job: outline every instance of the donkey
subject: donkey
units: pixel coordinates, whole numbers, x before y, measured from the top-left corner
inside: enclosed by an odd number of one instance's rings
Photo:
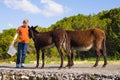
[[[51,31],[47,32],[38,32],[36,29],[37,26],[33,27],[34,26],[30,27],[29,28],[29,34],[30,38],[31,38],[33,39],[36,50],[36,55],[37,53],[36,58],[37,56],[37,61],[36,68],[38,68],[39,64],[39,53],[41,49],[42,53],[42,64],[41,68],[44,68],[44,57],[45,49],[47,49],[53,47],[55,45],[61,57],[61,63],[59,68],[62,68],[63,66],[63,54],[62,49],[63,47],[66,52],[68,57],[68,63],[70,68],[70,64],[71,60],[70,62],[71,58],[70,47],[70,42],[66,40],[68,40],[68,37],[66,31],[64,31],[64,30],[60,28],[61,29],[55,29]]]
[[[97,54],[96,61],[96,62],[93,67],[96,67],[98,64],[98,62],[100,58],[101,52],[103,54],[104,58],[104,62],[103,66],[104,68],[107,64],[106,53],[106,36],[104,31],[100,29],[96,28],[92,29],[84,30],[70,31],[66,31],[68,35],[70,41],[71,49],[72,49],[71,52],[72,50],[71,55],[71,60],[72,58],[71,62],[72,60],[71,64],[73,65],[74,64],[73,61],[73,49],[75,49],[81,51],[87,51],[93,47],[95,48]]]

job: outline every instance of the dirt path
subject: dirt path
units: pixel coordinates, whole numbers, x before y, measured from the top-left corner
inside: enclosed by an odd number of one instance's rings
[[[0,64],[0,69],[13,70],[22,70],[37,71],[45,71],[54,72],[52,71],[57,72],[58,71],[59,72],[63,72],[63,71],[67,72],[78,73],[92,73],[107,74],[119,74],[120,76],[120,64],[109,64],[104,68],[103,69],[101,64],[99,65],[97,66],[99,67],[93,68],[92,67],[93,64],[89,64],[91,63],[87,64],[76,64],[70,69],[66,69],[64,68],[60,70],[58,70],[59,65],[51,64],[47,65],[46,64],[44,69],[40,69],[41,64],[38,69],[33,68],[35,67],[35,64],[28,64],[24,65],[27,66],[23,69],[19,68],[21,69],[16,69],[15,66],[15,64]]]
[[[90,67],[94,64],[86,63],[77,64],[79,63],[75,64],[71,69],[65,68],[60,69],[60,70],[58,69],[59,65],[51,64],[47,65],[46,64],[44,69],[39,69],[41,68],[36,69],[34,68],[35,64],[27,64],[25,68],[21,68],[19,69],[15,68],[15,64],[0,64],[0,80],[120,80],[120,64],[116,63],[118,64],[108,64],[106,68],[102,68],[101,65],[102,67],[101,63],[97,68],[92,68]]]

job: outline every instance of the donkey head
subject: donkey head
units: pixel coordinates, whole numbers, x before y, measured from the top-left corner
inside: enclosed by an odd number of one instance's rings
[[[38,26],[32,27],[34,26],[29,27],[31,26],[28,26],[29,28],[28,32],[29,30],[29,38],[34,38],[35,36],[33,35],[37,32],[36,29]]]

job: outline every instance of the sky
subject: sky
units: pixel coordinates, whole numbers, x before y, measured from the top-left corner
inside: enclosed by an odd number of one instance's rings
[[[42,27],[48,27],[65,17],[67,17],[79,14],[89,15],[90,14],[96,14],[104,10],[109,10],[111,9],[120,7],[120,0],[0,0],[0,32],[2,32],[2,30],[13,28],[17,28],[22,25],[22,22],[24,19],[28,19],[29,20],[29,24],[30,26],[33,25],[33,26],[38,25]]]

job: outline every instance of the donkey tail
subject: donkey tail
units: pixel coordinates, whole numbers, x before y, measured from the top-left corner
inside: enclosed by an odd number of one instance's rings
[[[104,32],[104,37],[103,42],[102,46],[103,44],[102,53],[104,58],[104,62],[103,66],[104,68],[107,64],[107,60],[106,47],[106,36]]]
[[[65,34],[65,39],[66,47],[66,51],[70,51],[71,50],[70,41],[69,37],[68,36],[67,31]]]
[[[103,44],[103,53],[107,54],[106,53],[106,36],[104,32]]]

